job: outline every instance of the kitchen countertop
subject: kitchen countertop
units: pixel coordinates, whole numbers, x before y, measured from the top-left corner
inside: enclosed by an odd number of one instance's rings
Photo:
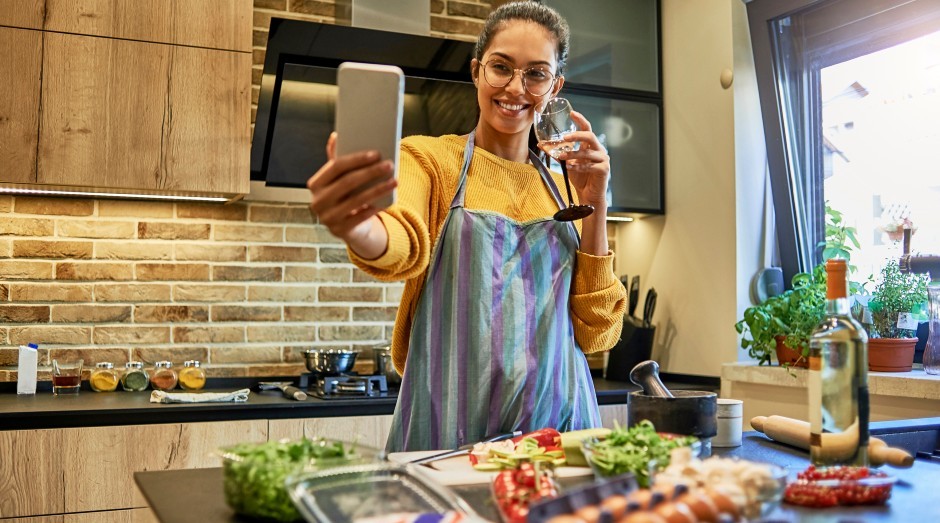
[[[0,430],[24,430],[79,427],[247,420],[382,415],[392,414],[396,401],[395,397],[345,400],[324,400],[310,396],[307,400],[299,401],[284,398],[279,391],[257,391],[257,381],[279,381],[275,378],[265,378],[251,381],[231,379],[209,381],[210,387],[203,392],[229,392],[243,388],[251,388],[252,392],[246,403],[156,404],[148,402],[152,391],[99,393],[83,389],[80,394],[73,396],[55,396],[49,390],[39,392],[35,395],[18,395],[14,392],[0,392]],[[594,383],[599,405],[627,404],[628,393],[640,389],[631,383],[612,381],[595,376]],[[718,391],[718,385],[704,378],[663,375],[664,381],[668,388]],[[280,381],[293,381],[290,377]]]
[[[762,521],[768,522],[811,521],[815,523],[827,523],[865,521],[894,522],[921,521],[940,521],[940,505],[930,502],[935,482],[940,475],[940,465],[918,459],[910,469],[886,469],[901,480],[894,486],[891,499],[886,506],[866,507],[839,507],[824,509],[811,509],[783,504]],[[160,521],[178,523],[233,522],[249,521],[236,515],[224,503],[221,468],[188,470],[136,472],[134,476],[136,483]],[[745,432],[742,447],[714,450],[714,455],[731,456],[773,463],[788,467],[791,479],[808,465],[808,453],[770,440],[762,434],[755,432]],[[455,487],[457,493],[463,497],[484,517],[497,521],[487,485]]]

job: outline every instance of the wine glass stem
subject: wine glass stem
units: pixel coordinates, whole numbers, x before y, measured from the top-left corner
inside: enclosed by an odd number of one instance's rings
[[[570,184],[566,162],[562,161],[560,163],[562,171],[567,193],[568,199],[568,205],[569,207],[574,203],[571,189]]]

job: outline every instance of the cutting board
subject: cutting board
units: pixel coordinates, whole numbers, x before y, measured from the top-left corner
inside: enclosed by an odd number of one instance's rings
[[[435,461],[421,466],[426,475],[444,485],[461,485],[488,484],[498,472],[483,472],[475,470],[472,466],[468,456],[457,456],[451,458]],[[388,455],[390,462],[403,463],[445,452],[441,450],[421,451],[392,453]],[[586,476],[594,475],[589,467],[582,467],[560,466],[555,468],[555,473],[558,478]]]

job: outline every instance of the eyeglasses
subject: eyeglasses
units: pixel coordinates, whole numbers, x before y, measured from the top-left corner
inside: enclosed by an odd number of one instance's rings
[[[535,96],[542,96],[550,91],[555,81],[555,76],[546,69],[539,67],[532,67],[524,69],[513,68],[510,64],[500,60],[493,59],[483,64],[483,76],[487,83],[493,87],[500,88],[507,86],[512,80],[517,72],[521,72],[522,83],[524,88],[531,94]]]

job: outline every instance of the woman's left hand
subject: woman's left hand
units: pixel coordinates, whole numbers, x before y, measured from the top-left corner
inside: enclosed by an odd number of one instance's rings
[[[571,183],[578,195],[581,204],[592,204],[595,208],[607,206],[607,191],[610,168],[610,159],[605,149],[592,129],[590,122],[580,113],[572,110],[571,115],[580,130],[569,133],[566,138],[570,141],[576,141],[580,143],[579,150],[565,153],[558,158],[559,161],[565,161]]]

